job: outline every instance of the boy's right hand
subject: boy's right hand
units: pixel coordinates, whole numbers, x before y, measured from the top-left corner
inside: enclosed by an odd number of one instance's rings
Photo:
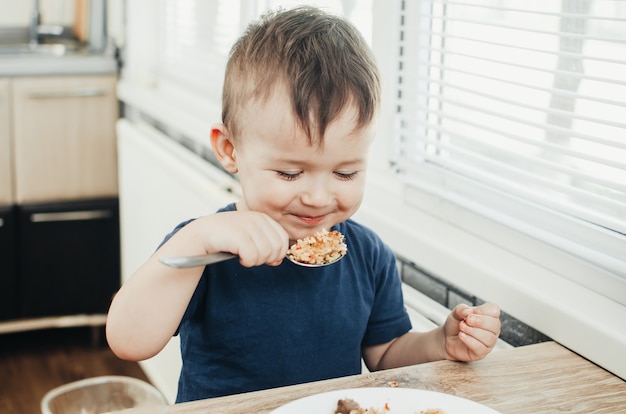
[[[240,262],[243,266],[250,267],[266,264],[273,266],[279,265],[285,257],[289,248],[289,237],[286,231],[274,220],[264,213],[248,211],[234,211],[215,214],[198,219],[196,224],[202,225],[201,234],[206,253],[221,251],[229,252],[238,255]]]

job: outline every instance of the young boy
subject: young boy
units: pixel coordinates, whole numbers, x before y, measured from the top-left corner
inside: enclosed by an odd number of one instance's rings
[[[500,331],[499,308],[490,303],[474,308],[459,306],[453,310],[444,325],[426,333],[414,333],[403,304],[400,281],[393,253],[372,231],[350,219],[359,207],[363,197],[369,147],[374,137],[380,94],[379,76],[371,52],[357,30],[343,19],[306,7],[269,14],[251,26],[234,46],[226,70],[223,98],[223,122],[212,127],[211,140],[213,151],[226,170],[239,176],[244,199],[217,212],[178,225],[157,251],[122,287],[112,302],[107,323],[107,337],[111,348],[121,359],[140,360],[155,356],[175,333],[181,336],[182,367],[177,402],[263,389],[360,373],[362,357],[371,371],[441,359],[468,361],[481,359],[493,348]],[[284,258],[291,243],[324,229],[335,229],[344,234],[349,253],[339,262],[320,268],[299,267]],[[239,258],[203,267],[176,270],[160,263],[159,257],[196,255],[221,251],[235,253]]]

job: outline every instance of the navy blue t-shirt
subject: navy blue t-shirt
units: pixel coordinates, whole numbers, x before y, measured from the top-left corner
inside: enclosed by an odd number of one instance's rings
[[[183,365],[179,381],[177,403],[356,374],[361,373],[361,346],[386,343],[410,330],[411,324],[403,303],[400,280],[394,255],[375,233],[350,219],[333,227],[345,236],[348,252],[342,260],[329,266],[318,268],[300,267],[286,260],[278,267],[264,265],[251,268],[242,267],[236,258],[206,267],[179,327]],[[236,207],[232,204],[219,211],[232,211]],[[187,223],[178,226],[172,234]]]

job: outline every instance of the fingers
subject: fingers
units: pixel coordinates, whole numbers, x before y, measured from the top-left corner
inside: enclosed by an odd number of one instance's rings
[[[487,355],[496,344],[500,333],[501,325],[499,318],[500,314],[500,308],[496,305],[492,303],[486,303],[476,307],[470,307],[466,305],[460,305],[454,308],[452,315],[454,319],[458,321],[458,338],[466,348],[465,351],[459,352],[456,356],[463,360],[475,360],[480,359]]]
[[[284,229],[271,218],[263,214],[260,214],[252,218],[251,222],[246,224],[244,240],[239,245],[240,264],[249,267],[265,264],[275,266],[280,264],[287,253],[288,247],[288,236]]]
[[[466,333],[462,331],[459,334],[459,339],[465,349],[461,350],[458,354],[457,360],[468,362],[482,359],[489,354],[495,345],[495,341],[493,345],[487,345],[483,342],[477,338]]]
[[[462,341],[466,336],[467,341],[474,340],[475,345],[481,344],[488,350],[494,347],[500,332],[500,320],[491,316],[486,316],[473,314],[468,316],[465,320],[460,322],[459,327],[459,336]]]
[[[462,321],[473,312],[473,308],[465,304],[459,304],[453,309],[451,314],[454,319],[458,321]]]
[[[275,220],[263,213],[247,211],[233,211],[213,214],[196,221],[200,223],[199,235],[203,240],[204,247],[206,252],[223,251],[230,252],[239,256],[239,261],[243,266],[250,267],[266,264],[277,265],[281,263],[286,254],[289,247],[289,237],[286,231]]]
[[[474,308],[473,307],[473,312],[476,313],[497,318],[499,318],[500,314],[500,310],[499,306],[493,303],[487,302],[483,304]]]
[[[477,314],[499,318],[500,314],[500,310],[499,306],[493,303],[487,302],[479,306],[471,307],[465,304],[460,304],[456,306],[453,310],[452,314],[455,319],[459,321],[465,320],[469,315],[473,314]]]

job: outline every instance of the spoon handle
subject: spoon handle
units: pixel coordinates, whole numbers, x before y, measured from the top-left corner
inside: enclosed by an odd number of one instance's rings
[[[159,260],[166,265],[175,268],[188,268],[202,266],[228,260],[237,257],[237,255],[225,252],[217,252],[204,255],[183,257],[164,257]]]

